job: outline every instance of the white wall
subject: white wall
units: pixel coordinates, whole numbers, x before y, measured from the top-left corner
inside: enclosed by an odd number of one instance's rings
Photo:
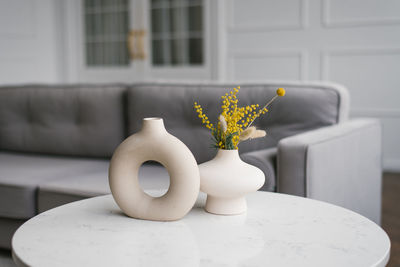
[[[47,0],[0,0],[0,84],[16,84],[34,82],[42,82],[53,83],[58,82],[61,75],[61,71],[57,57],[57,38],[55,3],[57,1]]]
[[[352,98],[351,115],[355,117],[376,117],[382,121],[384,129],[384,169],[400,171],[400,1],[396,0],[249,0],[227,0],[227,48],[226,63],[228,79],[239,80],[287,79],[294,80],[331,80],[348,86]]]

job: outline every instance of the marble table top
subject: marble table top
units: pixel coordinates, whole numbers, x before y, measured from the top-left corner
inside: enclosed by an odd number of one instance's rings
[[[45,212],[31,219],[19,228],[12,240],[13,258],[19,266],[188,266],[368,266],[384,266],[388,262],[390,251],[390,241],[387,235],[379,226],[357,213],[323,202],[276,193],[258,192],[247,196],[248,210],[245,214],[234,216],[220,216],[207,213],[203,209],[205,196],[201,193],[194,209],[181,220],[172,222],[157,222],[133,219],[125,216],[116,205],[111,195],[93,198],[68,204]]]

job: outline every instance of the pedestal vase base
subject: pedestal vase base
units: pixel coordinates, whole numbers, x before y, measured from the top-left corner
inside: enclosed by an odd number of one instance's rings
[[[210,213],[221,215],[237,215],[246,212],[247,208],[246,200],[245,197],[225,198],[216,197],[208,195],[206,201],[205,210]]]

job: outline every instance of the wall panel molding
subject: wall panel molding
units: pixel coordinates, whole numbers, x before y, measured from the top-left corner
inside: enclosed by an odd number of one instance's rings
[[[400,118],[400,108],[398,109],[387,109],[367,108],[355,108],[350,111],[351,116],[363,116],[379,118]]]
[[[389,47],[387,48],[353,48],[331,49],[327,49],[322,51],[320,56],[321,64],[321,69],[320,76],[321,80],[329,80],[330,76],[330,61],[331,57],[336,56],[357,56],[380,55],[400,55],[400,47]]]
[[[299,76],[298,80],[307,80],[308,74],[308,56],[307,51],[278,50],[280,51],[258,52],[233,52],[228,54],[229,63],[229,67],[228,71],[229,73],[229,77],[235,79],[237,76],[235,72],[235,65],[237,60],[244,59],[259,59],[282,58],[289,58],[287,57],[297,58],[299,62],[298,69]]]
[[[322,0],[322,12],[321,10],[322,24],[323,26],[328,28],[341,27],[367,26],[380,25],[385,25],[400,24],[400,11],[398,13],[399,16],[381,17],[350,18],[338,20],[333,19],[331,15],[331,5],[332,0]],[[379,4],[385,5],[381,0]]]
[[[59,57],[57,56],[56,34],[60,32],[57,22],[58,18],[54,11],[55,3],[60,1],[46,0],[25,0],[9,1],[0,1],[0,67],[2,75],[0,75],[0,83],[7,84],[38,83],[51,83],[58,82],[57,64]]]
[[[227,19],[228,21],[227,26],[227,30],[232,33],[238,32],[242,33],[243,32],[259,32],[268,31],[291,30],[299,30],[306,29],[308,25],[308,0],[299,0],[299,6],[298,13],[299,19],[297,23],[285,25],[273,24],[267,22],[263,24],[257,23],[250,24],[244,25],[235,25],[234,20],[235,19],[234,15],[235,13],[234,0],[229,0],[231,1],[227,1],[227,6],[228,14]],[[286,14],[282,14],[283,17]]]
[[[10,40],[14,40],[33,39],[36,37],[37,23],[37,6],[36,1],[32,0],[26,0],[24,1],[3,1],[0,5],[0,9],[6,10],[8,12],[2,14],[0,18],[0,39]]]

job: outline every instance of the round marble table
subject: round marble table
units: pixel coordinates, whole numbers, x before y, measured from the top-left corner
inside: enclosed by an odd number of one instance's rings
[[[234,216],[219,216],[207,213],[202,208],[205,196],[201,194],[193,210],[180,221],[170,222],[156,222],[133,219],[125,216],[116,205],[111,195],[93,198],[68,204],[45,212],[33,218],[21,226],[13,237],[12,246],[14,261],[20,266],[189,266],[353,266],[384,266],[388,262],[390,250],[390,241],[387,235],[379,226],[362,216],[351,211],[326,203],[309,199],[274,193],[258,192],[247,196],[249,210],[245,214]]]

